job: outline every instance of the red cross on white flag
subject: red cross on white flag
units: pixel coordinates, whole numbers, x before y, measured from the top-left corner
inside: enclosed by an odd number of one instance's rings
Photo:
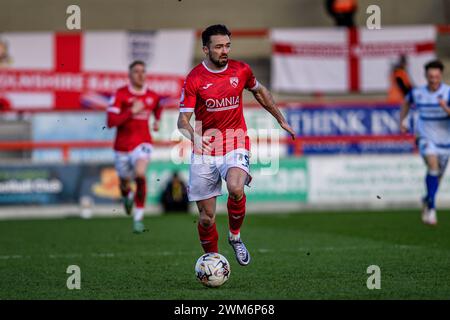
[[[195,34],[193,30],[164,30],[156,32],[144,32],[132,33],[123,31],[111,32],[61,33],[44,32],[22,33],[0,33],[0,41],[7,43],[11,64],[0,67],[0,95],[8,99],[14,109],[77,109],[84,107],[105,108],[112,93],[119,87],[127,83],[128,65],[132,60],[144,60],[147,64],[147,85],[158,93],[178,101],[185,75],[191,67]],[[173,50],[173,43],[179,44],[178,50]]]
[[[408,70],[414,83],[418,85],[424,83],[423,74],[423,65],[435,57],[435,52],[436,31],[434,26],[409,26],[407,27],[389,27],[379,30],[369,30],[365,28],[349,29],[345,28],[287,29],[274,29],[271,33],[271,39],[273,48],[272,65],[272,88],[277,91],[296,92],[339,92],[360,91],[364,92],[388,90],[390,70],[401,55],[406,55],[409,63]]]

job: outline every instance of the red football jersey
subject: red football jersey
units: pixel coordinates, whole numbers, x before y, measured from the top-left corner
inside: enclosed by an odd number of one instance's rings
[[[159,104],[160,98],[156,93],[144,87],[140,92],[135,90],[130,86],[125,86],[118,89],[115,95],[112,99],[112,103],[107,110],[107,121],[108,127],[112,127],[117,126],[116,136],[114,146],[114,150],[127,152],[132,150],[142,143],[152,143],[152,139],[149,128],[149,119],[152,112],[158,121],[161,116],[161,108]],[[144,103],[145,107],[141,112],[132,115],[131,108],[135,100],[140,100]]]
[[[210,136],[213,148],[211,155],[222,155],[239,148],[244,148],[250,151],[250,142],[247,133],[247,129],[243,113],[242,94],[244,89],[248,89],[253,90],[257,88],[258,84],[250,67],[245,63],[234,60],[229,60],[226,66],[221,70],[210,70],[204,62],[195,67],[188,75],[185,82],[180,101],[180,112],[194,112],[195,116],[195,132],[204,136]]]

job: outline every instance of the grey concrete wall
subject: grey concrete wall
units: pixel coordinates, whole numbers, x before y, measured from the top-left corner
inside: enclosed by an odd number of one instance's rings
[[[324,10],[324,0],[165,0],[0,0],[0,31],[49,30],[65,30],[66,9],[69,4],[78,4],[82,10],[82,28],[87,30],[122,29],[144,30],[162,28],[202,28],[208,25],[220,22],[228,25],[232,28],[252,28],[314,26],[330,26],[334,23]],[[388,25],[413,24],[450,23],[450,0],[359,0],[359,11],[356,19],[359,25],[364,25],[367,17],[365,11],[368,5],[373,4],[380,5],[382,12],[382,23]]]

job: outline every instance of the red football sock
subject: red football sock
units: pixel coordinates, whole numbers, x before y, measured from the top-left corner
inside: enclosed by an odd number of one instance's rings
[[[135,181],[136,183],[136,193],[134,199],[136,207],[137,208],[143,208],[145,207],[146,189],[146,182],[145,178],[141,177],[136,177]]]
[[[218,235],[215,223],[209,227],[205,227],[198,223],[198,231],[201,244],[205,253],[215,252],[216,254],[218,251]]]
[[[241,226],[243,222],[245,216],[246,204],[246,196],[245,193],[241,199],[237,201],[228,196],[228,200],[227,205],[228,210],[229,224],[229,228],[231,233],[236,235],[239,234]]]

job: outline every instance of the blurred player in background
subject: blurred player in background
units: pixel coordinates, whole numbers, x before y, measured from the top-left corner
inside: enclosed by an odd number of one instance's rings
[[[11,64],[11,59],[8,48],[7,42],[1,39],[0,40],[0,68],[2,68],[9,67]]]
[[[388,94],[388,101],[392,103],[404,104],[404,99],[413,87],[412,82],[407,70],[408,64],[406,55],[401,55],[398,62],[393,66],[390,76],[390,86]]]
[[[107,124],[109,128],[117,127],[116,137],[114,145],[115,155],[115,164],[120,180],[120,188],[126,214],[133,214],[133,229],[136,234],[145,231],[143,222],[146,197],[146,173],[152,150],[152,139],[149,128],[150,114],[154,114],[153,130],[158,131],[161,114],[160,97],[154,92],[148,89],[145,84],[146,74],[145,63],[141,61],[135,61],[129,65],[129,85],[118,89],[107,111]],[[136,184],[136,192],[132,193],[131,184],[133,178]]]
[[[357,11],[358,5],[356,0],[326,0],[325,4],[328,13],[333,17],[335,21],[335,25],[341,27],[355,27],[354,17]]]
[[[243,114],[242,95],[244,89],[250,90],[256,99],[294,139],[296,135],[277,107],[269,91],[256,80],[250,67],[246,63],[228,59],[231,46],[230,33],[225,25],[214,25],[205,29],[202,34],[203,51],[206,58],[190,72],[186,79],[180,103],[180,112],[178,122],[178,128],[194,145],[190,170],[190,178],[188,190],[189,201],[196,201],[200,215],[198,230],[201,243],[205,252],[218,252],[218,235],[215,222],[216,204],[216,197],[221,195],[222,178],[226,181],[227,188],[229,195],[227,205],[229,220],[229,231],[228,240],[234,250],[238,264],[247,265],[250,261],[250,255],[240,237],[240,229],[246,212],[246,196],[244,192],[244,185],[248,185],[252,179],[249,173],[249,157],[250,143]],[[195,112],[195,131],[189,122]]]
[[[435,199],[439,184],[447,165],[450,153],[450,87],[446,84],[442,83],[442,77],[444,66],[441,61],[435,60],[425,65],[425,74],[427,81],[427,85],[412,89],[407,96],[407,101],[402,107],[400,117],[401,132],[408,132],[407,117],[411,104],[418,109],[418,116],[416,133],[420,153],[424,159],[427,167],[427,172],[425,181],[427,193],[423,200],[422,221],[426,224],[437,225],[437,216],[435,206]]]

